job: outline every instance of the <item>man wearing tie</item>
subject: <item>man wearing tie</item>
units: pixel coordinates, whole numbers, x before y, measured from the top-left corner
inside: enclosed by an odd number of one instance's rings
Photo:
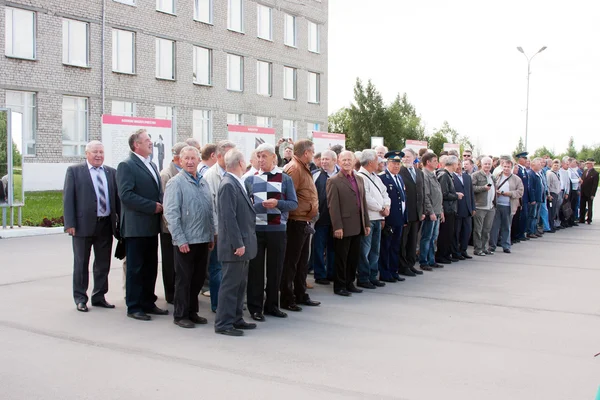
[[[120,206],[115,176],[116,172],[113,168],[103,165],[104,159],[104,145],[98,141],[91,141],[86,146],[86,162],[78,165],[71,166],[67,169],[64,187],[63,196],[65,231],[72,236],[74,259],[73,284],[73,295],[78,311],[87,312],[87,291],[89,280],[89,260],[92,247],[95,255],[95,260],[93,265],[94,287],[92,294],[92,305],[97,307],[110,308],[115,308],[104,299],[108,289],[108,276],[110,268],[113,235],[118,238],[118,216],[120,212]]]
[[[583,224],[586,220],[585,219],[587,209],[587,223],[592,224],[593,208],[593,201],[598,187],[599,177],[599,173],[594,169],[595,160],[589,157],[586,161],[586,169],[582,176],[580,210],[579,223]]]
[[[522,152],[515,156],[518,160],[518,175],[521,179],[524,187],[524,193],[521,202],[522,205],[520,213],[519,230],[515,238],[520,241],[523,240],[530,240],[527,236],[528,218],[529,208],[529,177],[528,172],[526,168],[528,152]]]
[[[475,207],[474,194],[471,176],[466,169],[464,172],[458,167],[453,176],[453,180],[456,191],[464,194],[464,197],[457,200],[457,211],[455,219],[455,231],[453,249],[453,254],[455,258],[462,259],[471,259],[472,257],[467,252],[468,245],[472,230],[472,218],[475,213]],[[463,161],[463,165],[467,165],[468,168],[473,165],[471,160]]]
[[[122,213],[121,218],[121,235],[125,240],[127,265],[126,292],[127,316],[131,318],[147,322],[152,318],[147,314],[167,315],[169,311],[158,308],[155,304],[157,298],[154,293],[158,266],[158,235],[160,231],[161,215],[163,210],[162,203],[163,194],[159,173],[155,164],[151,162],[152,142],[145,129],[140,129],[129,137],[130,157],[118,165],[117,172],[117,181]]]

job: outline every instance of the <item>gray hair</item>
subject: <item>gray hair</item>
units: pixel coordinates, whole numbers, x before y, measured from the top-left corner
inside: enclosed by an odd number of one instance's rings
[[[263,143],[260,145],[254,150],[256,154],[260,153],[261,152],[267,152],[274,155],[275,153],[276,155],[274,146],[268,143]]]
[[[353,153],[354,155],[354,159],[356,160],[360,160],[362,157],[362,151],[357,151]]]
[[[173,156],[179,156],[182,150],[186,147],[191,146],[195,148],[196,147],[191,145],[184,143],[186,142],[179,142],[172,146],[172,152]]]
[[[444,165],[445,167],[446,163],[446,159],[448,158],[448,155],[444,155],[440,156],[438,160],[439,164]]]
[[[565,156],[562,158],[562,162],[565,163],[566,163],[570,162],[570,158],[569,156]]]
[[[511,168],[514,164],[513,160],[510,158],[502,158],[501,156],[500,160],[501,164],[504,163],[509,163],[511,166]]]
[[[383,152],[386,153],[388,152],[388,148],[385,146],[375,146],[374,149],[377,153],[378,149],[383,149]]]
[[[407,153],[411,153],[414,157],[414,158],[418,158],[418,156],[417,154],[413,149],[409,148],[405,148],[401,151],[405,154]]]
[[[217,155],[219,155],[223,156],[231,149],[235,148],[236,146],[237,145],[233,142],[228,140],[223,140],[219,142],[218,141],[216,151]]]
[[[363,150],[362,154],[360,158],[360,162],[363,167],[365,167],[373,161],[377,161],[378,159],[377,152],[374,150],[366,149],[368,150]]]
[[[227,171],[228,170],[236,168],[243,160],[244,162],[244,157],[243,153],[238,150],[234,148],[232,148],[226,152],[224,158],[224,159]]]
[[[459,153],[459,152],[454,149],[450,149],[452,150],[448,150],[448,155],[453,156],[454,156],[458,157]]]
[[[199,160],[200,158],[200,153],[198,149],[194,146],[190,145],[184,145],[184,147],[180,150],[179,155],[181,158],[185,152],[188,152],[193,151]]]
[[[488,162],[492,163],[492,158],[488,157],[489,156],[485,156],[481,158],[481,163],[483,164],[484,162]]]
[[[328,157],[335,161],[337,160],[337,155],[334,151],[330,150],[326,150],[321,153],[321,158],[326,157]]]
[[[449,155],[447,156],[446,156],[444,164],[446,166],[452,166],[450,165],[458,164],[458,157],[454,155]]]
[[[93,140],[87,143],[85,148],[85,152],[87,152],[91,151],[92,147],[97,146],[99,145],[104,147],[103,143],[97,140]]]
[[[196,139],[192,137],[185,140],[185,144],[189,145],[190,146],[196,147],[198,149],[202,148],[200,142]]]

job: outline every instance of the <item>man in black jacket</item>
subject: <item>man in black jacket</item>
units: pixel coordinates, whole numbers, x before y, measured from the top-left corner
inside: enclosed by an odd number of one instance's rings
[[[467,252],[468,244],[472,229],[472,217],[475,212],[475,205],[473,187],[471,177],[467,171],[462,172],[461,168],[457,168],[453,175],[453,181],[457,192],[463,193],[464,197],[457,201],[457,213],[455,219],[455,234],[453,248],[454,257],[459,259],[472,258]],[[468,166],[472,165],[472,160],[467,160],[462,163]]]
[[[459,261],[459,259],[454,257],[452,253],[455,231],[454,223],[457,210],[457,200],[463,198],[465,194],[456,192],[452,176],[458,167],[458,158],[455,156],[441,156],[440,163],[444,168],[437,171],[437,178],[441,186],[443,202],[443,208],[445,219],[440,225],[437,247],[436,258],[436,263],[449,264],[454,261]]]

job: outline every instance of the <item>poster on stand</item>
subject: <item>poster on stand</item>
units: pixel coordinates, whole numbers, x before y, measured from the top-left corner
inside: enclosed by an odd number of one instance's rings
[[[251,126],[235,125],[228,125],[228,140],[234,142],[239,150],[244,154],[246,164],[249,163],[251,153],[255,148],[264,143],[270,144],[274,146],[276,145],[275,138],[275,129],[271,128]]]
[[[410,140],[406,140],[405,147],[408,148],[412,149],[414,151],[418,154],[419,150],[424,148],[427,149],[428,147],[428,142],[426,141]]]
[[[443,150],[446,151],[455,150],[460,153],[460,144],[449,143],[445,143],[443,147]]]
[[[346,137],[344,134],[330,133],[326,132],[312,131],[312,140],[314,144],[315,153],[322,152],[329,149],[335,145],[341,145],[345,150],[345,141]]]

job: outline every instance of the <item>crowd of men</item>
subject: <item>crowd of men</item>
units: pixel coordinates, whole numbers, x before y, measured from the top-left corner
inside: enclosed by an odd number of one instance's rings
[[[285,310],[295,312],[322,304],[309,296],[308,271],[313,271],[315,284],[332,285],[334,294],[346,297],[375,289],[478,256],[491,256],[499,249],[510,254],[512,245],[587,222],[592,223],[593,200],[598,186],[598,173],[591,158],[582,167],[574,158],[529,160],[526,152],[512,156],[473,158],[472,151],[436,153],[426,149],[389,151],[383,146],[352,153],[337,146],[316,155],[311,140],[279,141],[276,146],[260,143],[251,155],[249,166],[234,142],[226,141],[202,146],[193,138],[172,147],[172,160],[161,172],[151,160],[153,143],[144,129],[134,132],[129,139],[130,156],[115,169],[104,165],[104,146],[96,140],[86,146],[86,162],[68,168],[64,188],[65,230],[72,236],[74,257],[73,292],[77,310],[87,312],[90,252],[94,249],[92,307],[115,308],[106,299],[114,236],[124,248],[125,294],[128,318],[149,322],[151,315],[167,315],[169,311],[156,306],[155,284],[157,280],[159,236],[165,300],[173,305],[173,322],[184,329],[209,322],[200,315],[198,299],[206,280],[217,333],[237,337],[258,325],[244,321],[244,301],[251,319],[263,322],[267,317],[287,318]],[[471,242],[474,248],[472,255],[467,251]],[[285,141],[284,156],[279,150]]]

